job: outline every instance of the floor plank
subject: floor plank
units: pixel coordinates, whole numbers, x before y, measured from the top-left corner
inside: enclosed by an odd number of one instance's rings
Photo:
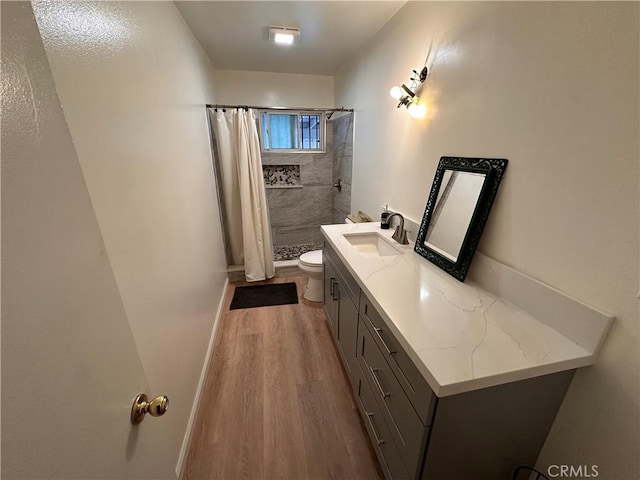
[[[235,310],[229,308],[235,285],[231,285],[226,293],[224,308],[205,385],[184,474],[184,480],[225,479],[381,479],[382,475],[374,453],[358,416],[355,402],[327,326],[322,305],[302,299],[306,277],[299,275],[273,279],[266,283],[296,282],[299,295],[299,304]]]

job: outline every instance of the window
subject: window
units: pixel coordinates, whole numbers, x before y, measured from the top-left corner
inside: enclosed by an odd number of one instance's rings
[[[262,147],[263,151],[274,151],[281,150],[293,152],[308,152],[312,151],[321,152],[325,150],[324,133],[324,125],[325,119],[323,113],[297,112],[278,113],[269,111],[262,111],[260,115],[260,130]]]

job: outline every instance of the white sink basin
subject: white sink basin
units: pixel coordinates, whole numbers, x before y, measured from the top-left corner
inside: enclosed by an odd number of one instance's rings
[[[379,234],[377,233],[368,232],[366,233],[347,233],[343,234],[344,238],[353,246],[356,251],[364,256],[377,257],[396,255],[402,254],[403,252],[395,247],[391,242]]]

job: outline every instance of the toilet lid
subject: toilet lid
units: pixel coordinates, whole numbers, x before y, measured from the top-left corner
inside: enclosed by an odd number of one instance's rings
[[[322,266],[322,250],[315,250],[302,254],[299,259],[300,263],[309,266]]]

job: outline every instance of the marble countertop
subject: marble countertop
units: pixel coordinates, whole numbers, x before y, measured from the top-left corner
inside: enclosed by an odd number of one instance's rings
[[[505,300],[489,293],[472,280],[461,283],[413,251],[413,245],[402,246],[391,240],[402,254],[380,257],[362,255],[344,238],[343,233],[376,232],[390,239],[394,230],[382,230],[378,223],[326,225],[321,227],[323,235],[347,267],[423,375],[434,392],[441,397],[589,365],[594,362],[595,353],[564,336],[553,328]]]

